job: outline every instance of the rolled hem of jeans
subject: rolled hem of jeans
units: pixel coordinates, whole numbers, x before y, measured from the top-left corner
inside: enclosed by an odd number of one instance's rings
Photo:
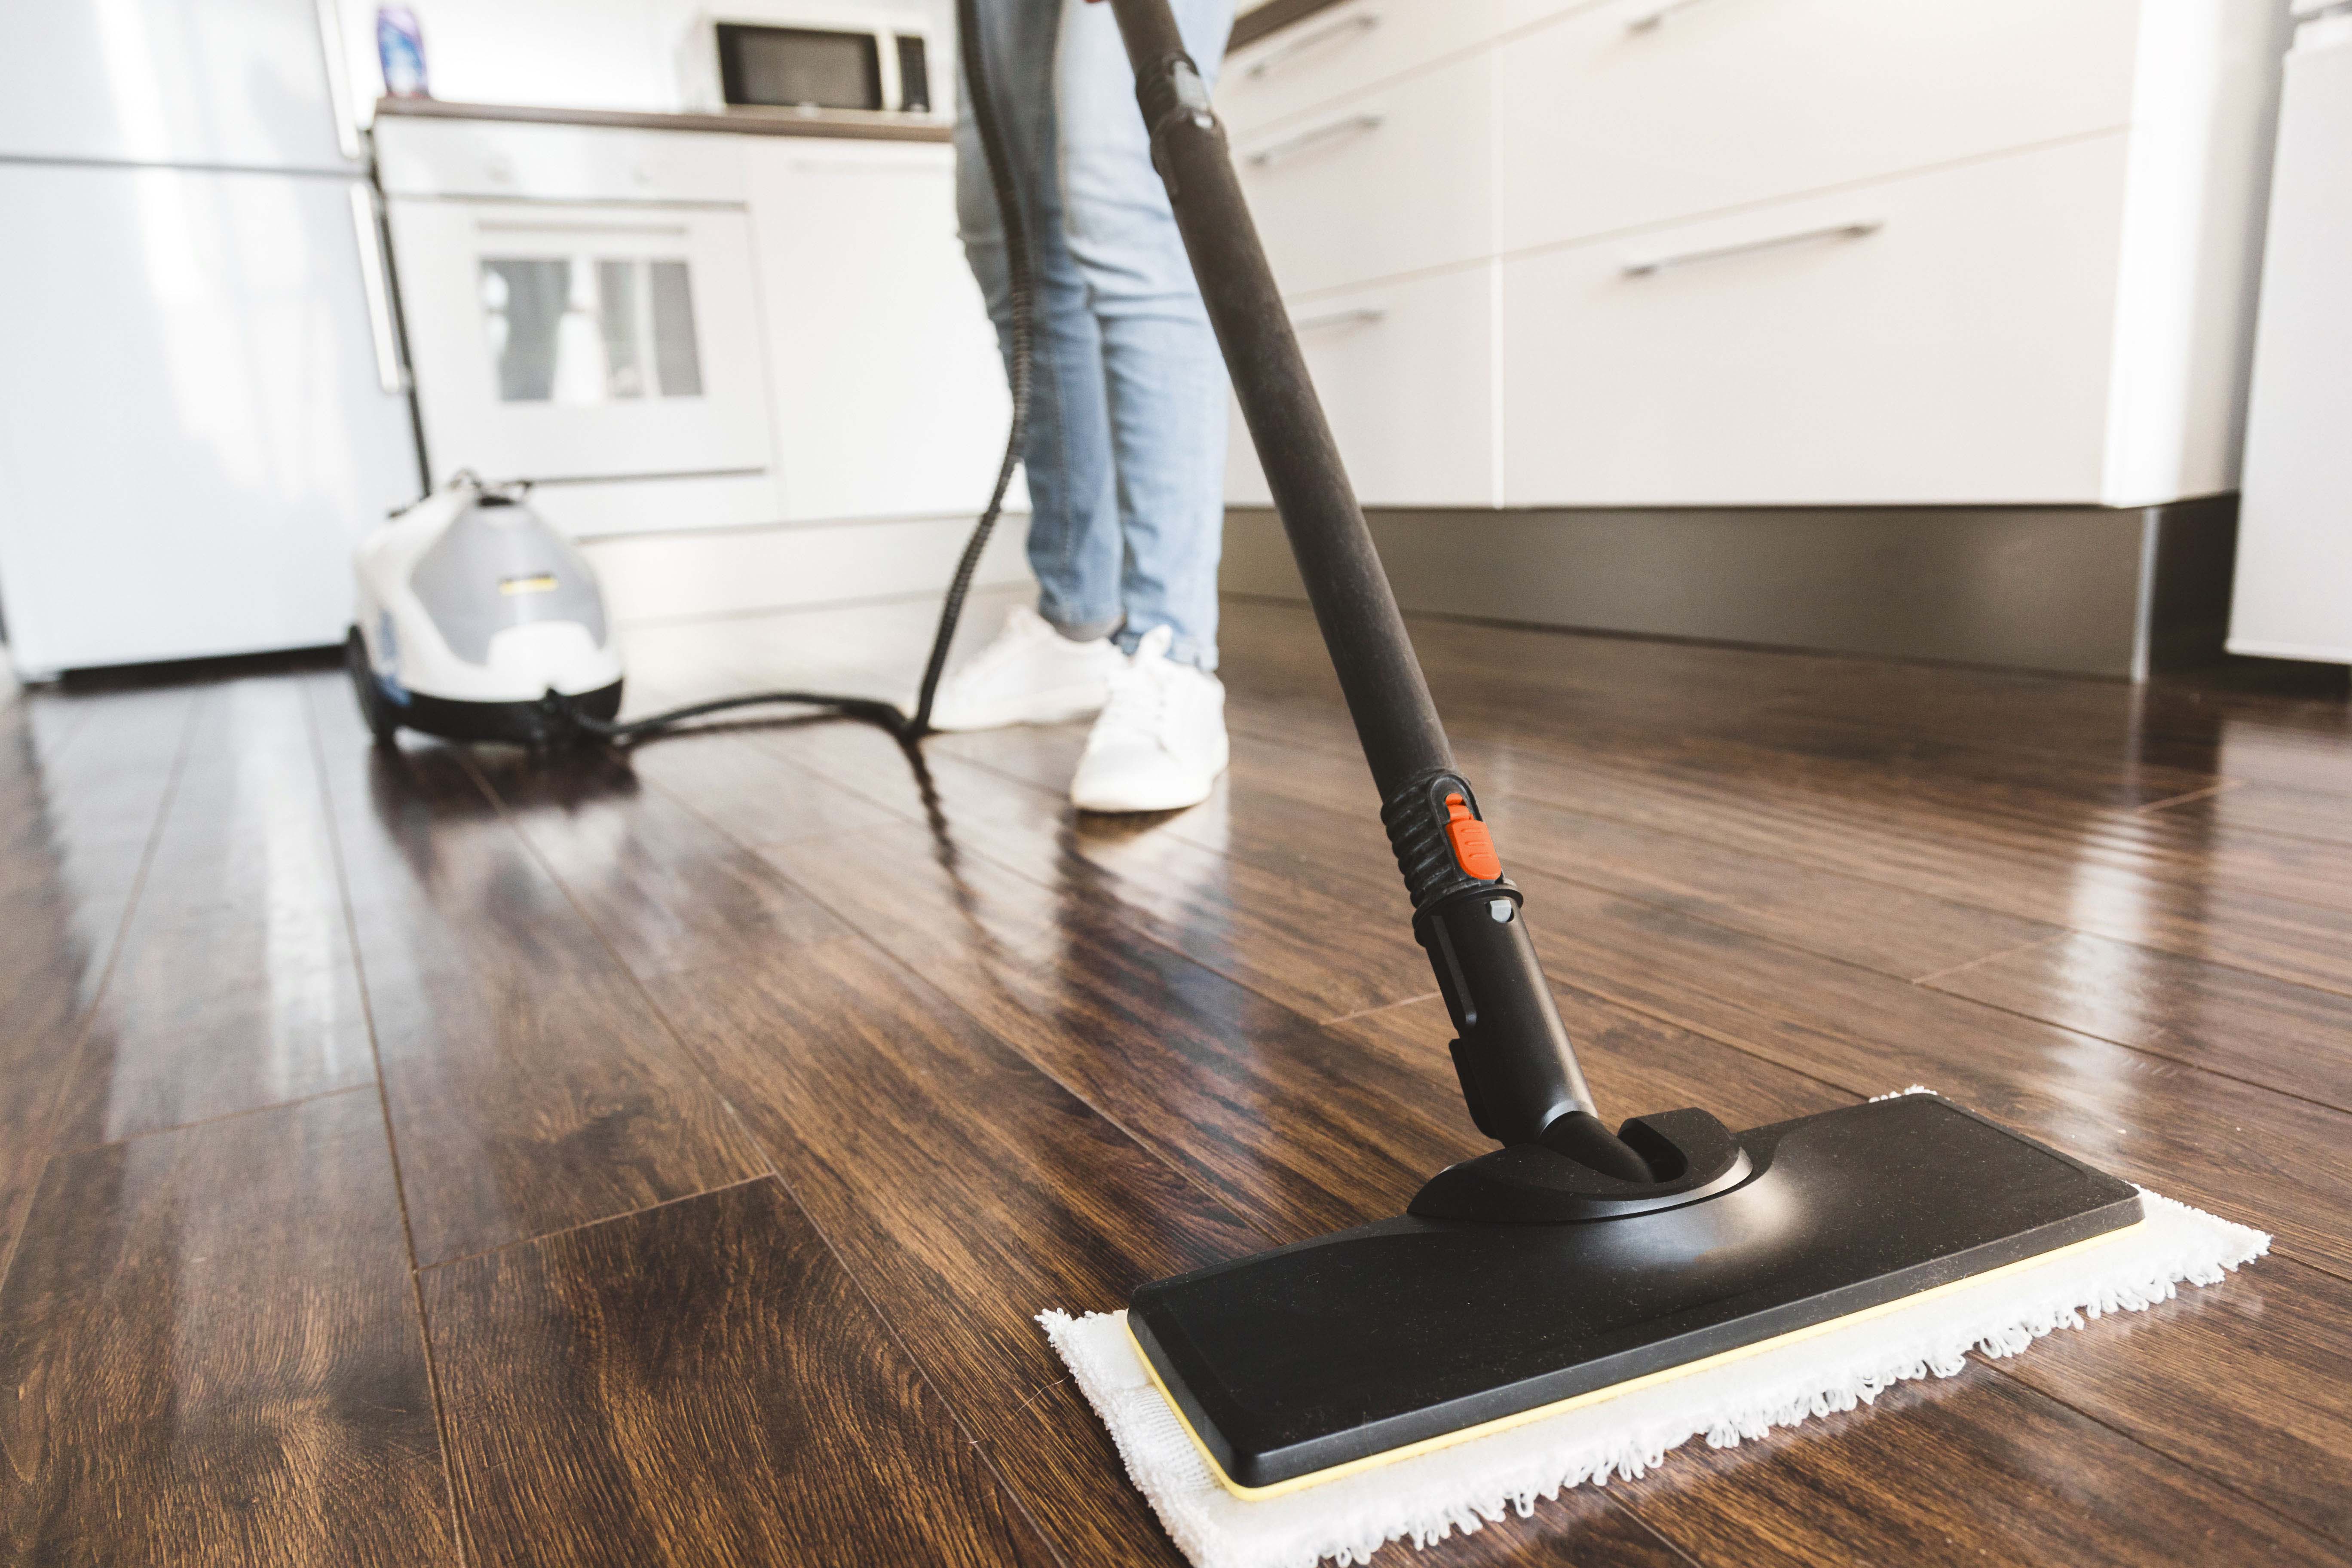
[[[1041,608],[1040,614],[1059,636],[1071,641],[1083,643],[1103,640],[1120,629],[1124,617],[1117,613],[1104,618],[1077,621],[1066,620],[1047,610]]]
[[[1174,663],[1191,666],[1205,674],[1213,674],[1218,667],[1218,655],[1214,646],[1204,646],[1197,640],[1179,636],[1173,637],[1166,657]],[[1153,627],[1122,629],[1116,641],[1120,652],[1131,656],[1144,637]]]

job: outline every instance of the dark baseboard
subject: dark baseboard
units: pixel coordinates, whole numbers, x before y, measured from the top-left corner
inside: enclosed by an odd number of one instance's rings
[[[2220,659],[2228,608],[2238,500],[2233,493],[2136,509],[2085,506],[1560,510],[1367,509],[1400,604],[1410,610],[1532,625],[2133,679]],[[1263,508],[1229,509],[1222,585],[1228,592],[1297,598],[1304,594],[1275,513]]]

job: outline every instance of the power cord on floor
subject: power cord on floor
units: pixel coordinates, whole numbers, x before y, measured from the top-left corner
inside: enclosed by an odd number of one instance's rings
[[[936,694],[980,558],[993,532],[1026,438],[1033,362],[1033,268],[1026,221],[1013,178],[1010,152],[983,58],[977,0],[958,0],[959,47],[967,93],[982,147],[1005,248],[1009,295],[1011,419],[1007,440],[992,495],[968,540],[946,594],[912,713],[879,699],[788,689],[749,693],[694,703],[624,722],[600,720],[583,712],[572,700],[551,691],[541,701],[551,726],[611,742],[641,741],[697,718],[752,706],[793,705],[824,710],[882,727],[908,747],[928,734]]]

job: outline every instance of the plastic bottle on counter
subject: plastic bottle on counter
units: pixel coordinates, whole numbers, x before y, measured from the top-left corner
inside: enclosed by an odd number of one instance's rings
[[[393,98],[430,98],[421,27],[414,9],[404,4],[380,5],[376,16],[376,36],[385,90]]]

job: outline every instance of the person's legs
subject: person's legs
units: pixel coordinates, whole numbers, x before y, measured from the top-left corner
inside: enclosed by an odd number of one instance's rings
[[[1026,216],[1034,283],[1033,375],[1025,466],[1032,511],[1027,553],[1041,587],[1039,611],[1055,628],[1075,640],[1103,638],[1120,626],[1121,540],[1100,337],[1085,281],[1066,240],[1054,85],[1063,0],[982,0],[978,7],[989,76]],[[1003,228],[968,94],[959,94],[965,105],[956,128],[958,226],[1008,360],[1011,353],[1010,280]]]
[[[1109,5],[1065,0],[1056,93],[1063,228],[1099,331],[1125,557],[1120,584],[1121,647],[1131,654],[1148,632],[1164,625],[1172,632],[1168,658],[1207,672],[1216,666],[1216,571],[1221,549],[1228,398],[1223,364],[1149,147],[1129,68]],[[1188,50],[1213,84],[1231,27],[1234,0],[1172,0]]]

